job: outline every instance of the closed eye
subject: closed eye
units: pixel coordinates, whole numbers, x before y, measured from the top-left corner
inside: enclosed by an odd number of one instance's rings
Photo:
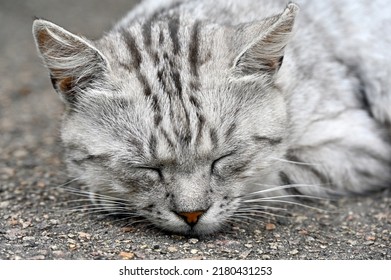
[[[142,166],[137,166],[136,168],[138,169],[154,172],[158,175],[161,180],[163,180],[163,174],[161,169],[159,168],[154,167]]]
[[[226,158],[234,154],[234,152],[231,152],[227,154],[223,156],[222,156],[219,158],[213,161],[211,165],[211,174],[215,174],[216,172],[216,167],[217,163],[218,163],[225,158]]]

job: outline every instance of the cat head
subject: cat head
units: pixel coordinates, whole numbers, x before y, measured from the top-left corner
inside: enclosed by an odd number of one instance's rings
[[[278,168],[276,159],[284,154],[288,119],[285,97],[279,84],[280,69],[298,8],[290,3],[282,14],[260,21],[234,26],[221,26],[210,22],[192,21],[177,15],[166,15],[134,23],[130,26],[116,29],[95,42],[71,33],[46,20],[34,20],[33,32],[38,50],[50,73],[53,86],[65,104],[66,110],[62,125],[62,139],[66,149],[68,166],[71,173],[90,187],[93,201],[114,212],[121,206],[132,215],[142,216],[160,228],[179,233],[199,235],[213,233],[235,219],[235,214],[240,207],[242,196],[252,190],[256,182],[267,183],[272,180]]]

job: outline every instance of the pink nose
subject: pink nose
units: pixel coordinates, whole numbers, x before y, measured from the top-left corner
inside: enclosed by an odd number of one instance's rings
[[[191,226],[193,226],[197,223],[199,219],[205,211],[196,211],[192,212],[184,212],[176,213],[183,218],[185,222]]]

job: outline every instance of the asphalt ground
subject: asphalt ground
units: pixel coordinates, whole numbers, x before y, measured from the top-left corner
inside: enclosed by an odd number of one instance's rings
[[[0,5],[0,259],[191,259],[378,259],[391,260],[391,191],[385,191],[364,197],[347,198],[335,201],[309,205],[328,210],[322,211],[287,204],[282,217],[259,218],[259,220],[232,226],[229,230],[204,238],[192,238],[170,234],[136,221],[127,221],[88,210],[88,202],[77,201],[80,197],[60,187],[69,181],[62,158],[63,152],[59,138],[59,125],[63,108],[62,104],[52,89],[48,75],[36,53],[31,32],[33,17],[42,17],[51,20],[73,32],[84,35],[92,39],[97,38],[106,31],[132,7],[135,1],[122,0],[112,1],[73,0],[69,1],[59,0],[51,1],[37,0],[21,1],[1,0]],[[69,183],[72,188],[83,188],[75,183]]]

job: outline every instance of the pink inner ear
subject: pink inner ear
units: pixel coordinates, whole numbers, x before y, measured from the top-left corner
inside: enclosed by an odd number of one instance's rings
[[[60,90],[63,92],[66,92],[71,90],[73,85],[73,79],[72,77],[58,78],[61,77],[61,73],[62,71],[58,69],[50,69],[53,75],[53,77],[58,88]],[[52,38],[49,34],[49,33],[46,29],[42,29],[37,32],[37,42],[43,54],[48,48],[48,46],[51,42]]]
[[[49,34],[48,34],[47,30],[42,30],[38,31],[37,37],[37,41],[40,48],[44,48],[50,38]]]
[[[74,84],[74,78],[72,77],[67,77],[62,79],[61,79],[58,84],[59,89],[63,92],[67,92],[71,90],[73,88]]]
[[[103,77],[103,73],[106,69],[106,61],[96,48],[86,40],[63,29],[49,22],[41,21],[36,21],[33,26],[36,43],[45,65],[49,70],[52,83],[55,89],[62,97],[62,98],[68,105],[76,102],[80,89],[85,89],[98,80],[101,82]]]

